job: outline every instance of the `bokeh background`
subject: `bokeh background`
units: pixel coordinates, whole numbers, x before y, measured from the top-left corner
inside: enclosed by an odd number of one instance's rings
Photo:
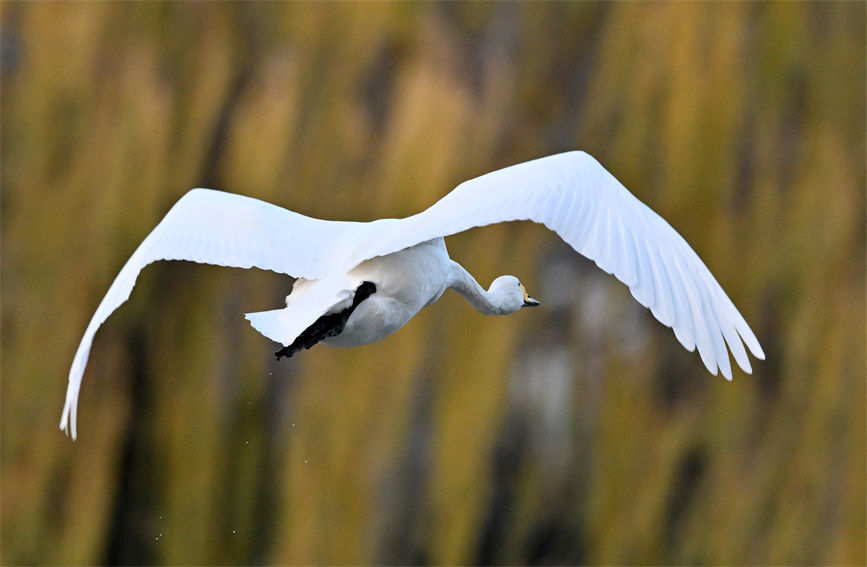
[[[2,502],[2,563],[229,564],[503,563],[628,564],[865,564],[865,4],[861,2],[751,3],[34,3],[2,2],[2,24]],[[450,252],[485,284],[501,273],[518,274],[543,307],[506,318],[485,318],[452,292],[386,341],[355,349],[316,348],[275,364],[273,344],[250,328],[242,313],[280,307],[292,279],[268,272],[162,262],[145,270],[130,300],[98,332],[84,382],[76,444],[57,430],[69,364],[88,319],[126,258],[188,188],[207,186],[254,196],[315,217],[364,220],[408,215],[428,206],[462,180],[528,159],[571,149],[586,149],[678,229],[701,255],[753,327],[768,355],[751,376],[738,371],[732,384],[707,374],[697,354],[689,353],[616,282],[539,226],[523,223],[478,229],[449,239]]]

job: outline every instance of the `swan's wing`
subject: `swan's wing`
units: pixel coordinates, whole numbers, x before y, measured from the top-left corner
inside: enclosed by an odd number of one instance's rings
[[[181,198],[133,253],[114,281],[91,319],[75,355],[69,374],[69,383],[60,427],[76,438],[77,401],[81,382],[95,332],[112,312],[128,299],[140,271],[149,264],[158,260],[186,260],[216,265],[246,268],[255,267],[312,279],[322,277],[333,261],[330,255],[334,242],[340,242],[346,233],[352,234],[360,224],[319,220],[304,216],[256,199],[207,189],[193,189]]]
[[[691,351],[697,347],[705,365],[714,376],[719,368],[727,379],[732,379],[726,343],[740,367],[749,374],[751,367],[743,342],[758,359],[764,359],[764,354],[753,332],[702,261],[686,242],[667,222],[636,198],[614,177],[593,158],[584,152],[570,152],[542,158],[502,169],[465,182],[424,212],[402,220],[386,219],[368,225],[376,237],[359,245],[353,253],[353,262],[399,250],[434,237],[451,235],[473,227],[514,220],[529,220],[544,224],[577,250],[629,286],[634,297],[651,311],[660,322],[672,328],[682,345]]]

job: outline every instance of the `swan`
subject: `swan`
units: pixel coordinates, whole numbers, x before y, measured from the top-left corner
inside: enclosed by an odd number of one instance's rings
[[[576,250],[627,285],[635,299],[648,308],[661,323],[673,329],[677,339],[689,352],[697,349],[708,372],[733,378],[728,350],[745,373],[753,371],[744,345],[761,361],[765,355],[751,329],[698,255],[666,221],[637,199],[593,157],[581,151],[571,151],[513,165],[464,182],[426,210],[405,218],[357,222],[329,221],[308,217],[250,197],[207,189],[191,189],[172,208],[132,254],[102,299],[87,327],[72,362],[60,427],[75,440],[79,391],[95,332],[111,313],[129,298],[139,272],[156,260],[184,260],[223,266],[271,270],[297,278],[283,308],[245,315],[256,330],[281,345],[277,360],[318,343],[348,348],[377,341],[395,332],[426,306],[436,301],[450,287],[484,315],[505,315],[539,304],[511,274],[495,278],[486,291],[462,266],[450,258],[443,238],[475,227],[508,221],[529,220],[545,225]]]

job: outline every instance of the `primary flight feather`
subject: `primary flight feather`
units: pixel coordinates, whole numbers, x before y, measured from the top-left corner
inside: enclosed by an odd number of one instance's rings
[[[745,346],[760,360],[765,356],[753,332],[697,254],[667,222],[637,199],[590,155],[577,151],[550,156],[501,169],[463,183],[425,211],[403,219],[382,219],[367,223],[327,221],[311,218],[253,198],[206,189],[193,189],[181,198],[134,252],[112,284],[89,323],[73,360],[60,427],[75,438],[78,394],[95,332],[111,313],[128,298],[142,268],[156,260],[185,260],[231,267],[268,269],[298,278],[286,300],[286,308],[246,315],[255,329],[284,346],[276,355],[285,357],[319,342],[339,346],[355,346],[379,340],[396,331],[422,308],[437,300],[448,287],[458,290],[479,312],[504,315],[537,304],[514,276],[500,276],[485,291],[463,267],[450,259],[442,238],[471,228],[505,221],[528,220],[546,225],[576,250],[628,285],[635,299],[648,308],[659,321],[673,329],[678,340],[689,352],[697,348],[708,371],[732,379],[728,349],[739,366],[747,373],[752,372]]]

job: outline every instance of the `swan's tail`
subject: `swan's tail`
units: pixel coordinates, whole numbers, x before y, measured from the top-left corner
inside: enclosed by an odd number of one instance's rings
[[[251,324],[253,328],[266,337],[276,342],[287,344],[283,340],[285,333],[282,332],[283,323],[282,321],[285,309],[280,309],[249,313],[244,316]]]
[[[334,310],[344,308],[351,304],[355,287],[352,282],[343,277],[324,280],[304,280],[303,285],[297,282],[287,300],[287,306],[283,309],[249,313],[244,316],[259,333],[285,346],[291,345],[298,336],[321,316]]]

